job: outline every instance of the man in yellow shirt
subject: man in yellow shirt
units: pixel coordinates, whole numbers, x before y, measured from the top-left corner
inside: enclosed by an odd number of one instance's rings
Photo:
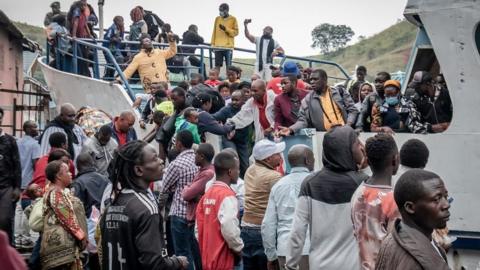
[[[223,64],[223,59],[225,59],[226,66],[231,66],[232,53],[231,49],[235,48],[234,47],[234,37],[238,35],[239,32],[236,17],[229,15],[229,8],[228,4],[224,3],[219,6],[219,12],[220,16],[217,16],[214,23],[214,27],[212,36],[211,41],[211,45],[215,47],[228,48],[221,50],[215,50],[215,66],[219,71]]]
[[[136,55],[134,57],[132,61],[124,71],[124,76],[128,79],[138,70],[141,81],[148,80],[152,83],[166,82],[168,81],[166,60],[173,57],[177,52],[177,48],[173,33],[171,32],[167,34],[169,42],[169,48],[165,50],[159,49],[154,49],[152,42],[148,34],[143,34],[140,40],[141,46],[141,51]],[[119,79],[117,76],[117,82]]]

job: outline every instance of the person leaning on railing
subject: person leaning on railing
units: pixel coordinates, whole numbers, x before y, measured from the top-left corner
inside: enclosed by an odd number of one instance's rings
[[[124,76],[128,80],[137,70],[143,83],[144,79],[148,79],[153,83],[163,82],[168,81],[166,60],[173,57],[177,52],[177,47],[173,33],[170,32],[167,34],[169,42],[169,48],[165,50],[159,49],[158,48],[154,49],[153,44],[150,38],[147,34],[143,34],[140,40],[141,50],[137,55],[135,55],[132,61],[124,71]],[[120,82],[122,81],[118,76],[115,81]]]

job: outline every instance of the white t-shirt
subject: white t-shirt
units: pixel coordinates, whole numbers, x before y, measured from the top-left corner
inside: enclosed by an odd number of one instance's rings
[[[263,48],[262,53],[263,55],[261,56],[263,60],[263,69],[270,69],[268,68],[270,67],[265,65],[270,64],[272,63],[267,63],[267,53],[268,47],[270,40],[266,39],[265,39],[263,43]],[[256,58],[257,60],[256,64],[257,68],[258,69],[260,49],[261,37],[255,37],[256,50],[257,54]],[[274,41],[274,49],[279,49],[277,48],[281,47],[279,43],[275,40]]]

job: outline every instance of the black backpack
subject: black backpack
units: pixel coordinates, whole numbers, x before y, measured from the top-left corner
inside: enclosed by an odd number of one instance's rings
[[[178,54],[167,60],[166,61],[167,66],[169,71],[172,73],[178,74],[186,70],[183,63],[184,61],[184,56]]]
[[[219,92],[207,85],[203,84],[199,84],[194,87],[187,92],[186,97],[186,102],[188,106],[192,106],[191,105],[195,96],[201,93],[205,93],[209,94],[212,98],[212,107],[209,113],[211,114],[215,113],[221,109],[225,106],[225,102]]]
[[[160,19],[158,15],[157,15],[151,11],[146,11],[145,9],[144,14],[145,12],[144,19],[147,25],[148,30],[148,34],[151,36],[152,40],[159,34],[159,28],[163,26],[164,24],[163,20]]]

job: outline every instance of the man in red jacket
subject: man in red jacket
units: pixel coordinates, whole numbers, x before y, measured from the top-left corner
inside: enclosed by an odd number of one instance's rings
[[[240,235],[238,215],[238,202],[234,192],[229,185],[237,183],[239,172],[239,160],[231,153],[226,151],[222,151],[215,157],[214,162],[216,180],[200,201],[197,207],[196,215],[198,230],[198,236],[203,270],[222,270],[233,269],[235,264],[236,258],[241,258],[241,251],[244,245]]]

